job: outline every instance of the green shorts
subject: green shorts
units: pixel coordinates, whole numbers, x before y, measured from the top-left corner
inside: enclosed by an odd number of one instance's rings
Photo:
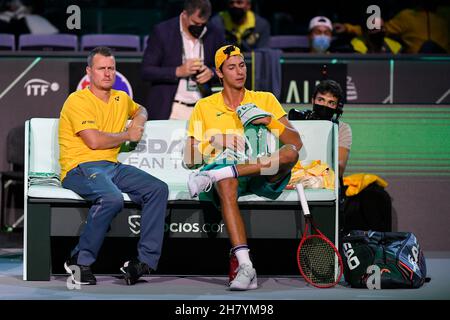
[[[277,182],[268,182],[266,176],[238,177],[238,197],[253,194],[274,200],[279,197],[289,182],[291,177],[291,172]],[[211,191],[200,193],[199,198],[202,201],[212,201],[216,207],[219,207],[220,199],[215,188],[211,188]],[[233,164],[223,164],[211,163],[202,168],[201,171],[216,170]]]

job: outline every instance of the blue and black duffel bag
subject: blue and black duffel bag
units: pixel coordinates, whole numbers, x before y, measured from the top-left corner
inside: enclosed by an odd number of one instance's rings
[[[426,278],[426,261],[420,246],[416,237],[413,233],[407,232],[384,232],[353,230],[343,237],[342,241],[341,252],[344,265],[344,276],[346,281],[354,288],[384,289],[393,288],[420,288],[428,278]]]

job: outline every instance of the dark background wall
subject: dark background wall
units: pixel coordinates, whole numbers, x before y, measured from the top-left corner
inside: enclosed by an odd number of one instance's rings
[[[74,32],[79,34],[94,33],[129,33],[147,35],[155,23],[176,15],[182,10],[184,0],[130,0],[126,1],[114,0],[84,0],[80,1],[64,0],[23,0],[23,2],[32,5],[37,13],[46,17],[62,32],[73,32],[66,30],[66,8],[72,4],[77,4],[82,10],[82,29]],[[362,19],[367,16],[366,9],[369,5],[379,5],[383,19],[390,19],[403,8],[414,6],[422,0],[326,0],[302,2],[287,0],[252,0],[253,10],[270,21],[272,29],[272,34],[306,34],[309,20],[316,15],[324,15],[328,17],[334,22],[343,22],[360,23]],[[424,0],[427,4],[434,3],[439,14],[449,19],[450,13],[448,1],[442,0]],[[226,0],[211,0],[213,10],[213,14],[225,8]]]

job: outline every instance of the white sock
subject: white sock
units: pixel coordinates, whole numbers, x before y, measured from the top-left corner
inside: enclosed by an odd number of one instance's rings
[[[252,263],[249,256],[249,249],[247,248],[241,248],[234,252],[238,261],[239,265],[246,264],[251,266],[249,267],[253,267]]]
[[[236,166],[228,166],[226,167],[215,170],[211,170],[205,171],[209,174],[208,175],[212,177],[214,181],[215,182],[228,178],[229,178],[237,177],[237,171],[235,167]]]

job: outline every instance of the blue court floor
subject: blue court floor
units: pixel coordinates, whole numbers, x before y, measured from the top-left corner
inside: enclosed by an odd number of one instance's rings
[[[227,277],[197,277],[151,276],[145,277],[143,281],[133,286],[125,286],[123,280],[110,276],[97,276],[98,282],[96,286],[82,286],[78,289],[68,287],[65,276],[52,277],[50,281],[22,281],[22,251],[18,249],[0,249],[0,300],[132,300],[450,300],[450,252],[425,252],[427,263],[428,275],[432,280],[419,289],[370,290],[366,289],[353,289],[342,283],[330,289],[320,289],[310,286],[300,277],[258,277],[259,289],[243,292],[232,292],[227,290],[226,283]]]

